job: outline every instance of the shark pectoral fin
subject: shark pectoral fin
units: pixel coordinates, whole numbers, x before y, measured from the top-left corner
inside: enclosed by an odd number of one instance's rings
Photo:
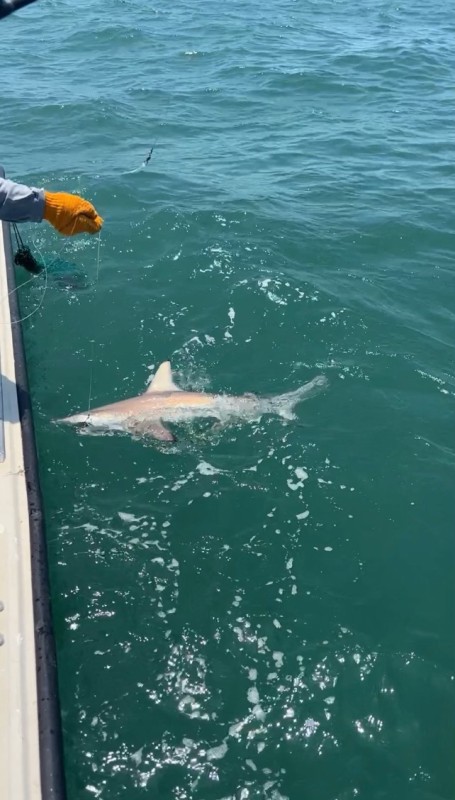
[[[167,429],[161,422],[155,422],[148,425],[143,429],[143,433],[152,437],[160,441],[174,442],[176,439],[172,432]]]
[[[164,426],[160,420],[150,421],[141,420],[130,423],[126,428],[133,436],[142,437],[149,436],[159,441],[172,442],[176,441],[176,436]]]
[[[182,391],[175,384],[173,381],[171,366],[169,361],[167,361],[162,363],[155,374],[146,391],[146,393],[176,391]]]
[[[218,433],[222,431],[226,426],[226,424],[220,421],[215,421],[212,425],[210,429],[213,433]]]

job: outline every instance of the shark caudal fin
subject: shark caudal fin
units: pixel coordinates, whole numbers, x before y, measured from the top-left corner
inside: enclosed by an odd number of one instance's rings
[[[275,396],[270,401],[274,412],[283,418],[289,420],[295,419],[294,409],[300,403],[315,396],[328,387],[328,380],[325,376],[321,375],[314,378],[314,379],[295,390],[284,394]]]

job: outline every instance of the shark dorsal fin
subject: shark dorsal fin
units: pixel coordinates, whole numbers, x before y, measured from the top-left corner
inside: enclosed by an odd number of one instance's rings
[[[171,366],[169,360],[161,364],[155,374],[147,389],[147,393],[158,392],[180,391],[179,387],[177,387],[173,381]]]

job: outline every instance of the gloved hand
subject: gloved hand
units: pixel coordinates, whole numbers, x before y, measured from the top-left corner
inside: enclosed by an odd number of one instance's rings
[[[51,223],[57,230],[60,233],[67,236],[75,235],[81,233],[97,233],[101,228],[104,220],[98,215],[92,204],[79,196],[63,192],[53,193],[44,191],[45,200],[44,219]]]

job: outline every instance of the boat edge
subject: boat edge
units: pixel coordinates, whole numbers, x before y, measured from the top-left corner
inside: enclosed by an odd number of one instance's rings
[[[12,333],[16,379],[17,398],[22,434],[22,440],[29,518],[35,649],[38,716],[41,789],[43,800],[66,800],[61,717],[59,696],[56,651],[53,630],[47,549],[32,406],[29,390],[25,353],[15,278],[10,227],[9,223],[2,222]],[[4,177],[4,171],[0,166],[0,177]]]

